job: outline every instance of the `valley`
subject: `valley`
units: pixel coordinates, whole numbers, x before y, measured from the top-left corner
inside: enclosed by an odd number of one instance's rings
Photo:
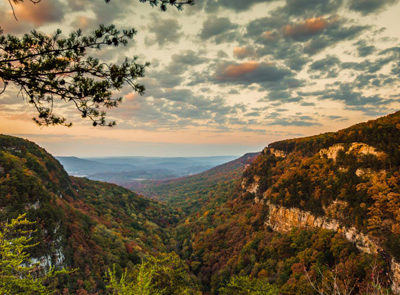
[[[0,295],[400,295],[400,0],[9,0],[0,2]]]
[[[175,178],[200,173],[213,167],[236,158],[233,156],[197,157],[169,157],[165,158],[161,157],[113,157],[91,158],[63,157],[56,157],[70,175],[81,177],[86,177],[90,179],[120,184],[132,181],[155,180],[162,180]]]
[[[376,284],[395,295],[400,289],[400,233],[399,229],[400,191],[400,112],[332,133],[272,143],[260,153],[249,154],[198,174],[168,180],[120,181],[126,188],[111,184],[68,175],[60,163],[43,149],[31,142],[18,138],[4,135],[0,136],[0,220],[4,222],[23,213],[39,224],[33,238],[40,242],[29,252],[44,270],[50,267],[68,267],[78,269],[58,282],[59,287],[73,294],[107,294],[104,273],[113,266],[119,274],[124,269],[133,269],[147,257],[156,257],[165,253],[177,253],[187,274],[193,277],[192,294],[224,294],[234,282],[233,277],[251,284],[268,284],[268,290],[282,294],[317,294],[313,287],[334,276],[342,284],[350,284],[353,289],[352,294],[378,294]],[[88,170],[123,169],[127,164],[114,162],[109,164],[79,159],[79,166]],[[371,281],[371,276],[379,276],[379,281]],[[72,159],[61,159],[66,163]]]

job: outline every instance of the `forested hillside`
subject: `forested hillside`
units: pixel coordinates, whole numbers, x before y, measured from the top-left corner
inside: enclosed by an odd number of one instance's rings
[[[141,193],[151,198],[165,202],[172,207],[183,210],[186,214],[202,211],[203,208],[213,208],[225,202],[227,198],[231,195],[246,166],[254,160],[258,153],[249,153],[244,156],[201,173],[194,175],[175,179],[160,181],[128,182],[123,184],[123,186],[130,189]]]
[[[169,206],[147,199],[119,186],[69,176],[55,159],[38,146],[28,141],[8,136],[0,136],[0,221],[15,217],[20,213],[27,212],[30,220],[37,221],[38,231],[34,234],[39,244],[32,249],[32,254],[46,269],[51,265],[72,267],[78,270],[58,278],[58,285],[65,289],[63,294],[105,294],[107,281],[105,274],[115,265],[111,275],[114,291],[121,287],[126,279],[134,277],[129,290],[137,290],[139,279],[148,281],[154,293],[163,290],[160,294],[179,294],[180,290],[189,290],[187,294],[198,294],[198,280],[202,294],[363,294],[398,294],[400,290],[400,112],[333,133],[272,143],[259,154],[251,154],[197,175],[163,182],[148,182],[142,190]],[[155,270],[163,270],[162,275],[152,277]],[[133,267],[143,262],[142,268]],[[127,271],[120,280],[124,267]]]
[[[81,178],[69,177],[60,164],[44,150],[31,142],[10,136],[0,135],[0,222],[14,217],[26,211],[28,220],[36,221],[38,226],[34,239],[40,243],[32,249],[31,254],[45,268],[52,266],[65,266],[78,270],[63,278],[62,286],[69,289],[72,295],[80,290],[103,293],[105,289],[104,278],[105,271],[114,265],[118,270],[139,263],[145,255],[166,251],[166,245],[170,237],[167,227],[176,223],[178,216],[176,212],[121,187],[115,185],[92,181]]]
[[[382,118],[353,126],[335,133],[328,133],[317,136],[283,141],[270,144],[256,160],[244,171],[240,186],[226,203],[210,212],[206,212],[200,218],[194,214],[177,228],[178,240],[177,246],[196,274],[202,281],[205,290],[217,293],[220,287],[234,275],[244,275],[256,278],[265,278],[268,282],[278,286],[281,294],[315,294],[316,290],[310,285],[310,277],[314,285],[323,284],[325,279],[334,277],[344,285],[348,284],[354,287],[352,294],[382,294],[371,292],[371,277],[380,276],[382,285],[399,292],[400,274],[400,233],[399,229],[400,195],[399,153],[400,149],[400,112]]]

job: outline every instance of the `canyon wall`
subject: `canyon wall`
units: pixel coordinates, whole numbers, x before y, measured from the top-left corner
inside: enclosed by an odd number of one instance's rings
[[[311,213],[297,208],[287,208],[273,204],[268,201],[266,205],[268,208],[268,218],[265,222],[265,225],[278,232],[288,232],[294,228],[315,229],[320,228],[334,231],[342,234],[348,240],[354,243],[357,248],[361,251],[370,254],[377,254],[382,251],[382,248],[367,235],[361,232],[354,227],[347,227],[340,224],[339,221],[325,217],[315,216]],[[392,289],[396,294],[400,294],[400,263],[396,262],[394,258],[392,258],[390,264],[392,275]],[[260,200],[256,198],[256,202],[260,202]]]

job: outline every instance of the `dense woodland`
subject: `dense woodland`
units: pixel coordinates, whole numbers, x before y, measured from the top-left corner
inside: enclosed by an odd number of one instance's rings
[[[34,234],[35,240],[41,242],[31,250],[32,257],[43,257],[45,264],[65,265],[78,270],[62,278],[61,285],[73,294],[77,292],[102,293],[105,289],[104,277],[106,270],[114,265],[120,274],[123,268],[130,267],[141,262],[144,256],[166,251],[166,245],[170,239],[169,232],[165,228],[176,223],[179,216],[177,212],[168,209],[163,205],[144,198],[124,188],[111,184],[92,181],[86,179],[69,177],[57,161],[42,149],[33,143],[18,138],[7,136],[0,136],[0,189],[1,193],[0,204],[0,213],[2,222],[26,212],[28,220],[37,221],[37,230]]]
[[[237,180],[241,177],[245,167],[254,160],[258,153],[249,153],[237,159],[195,175],[179,178],[167,180],[159,180],[135,182],[127,182],[122,186],[141,193],[151,198],[164,202],[173,207],[183,210],[186,214],[197,213],[205,208],[212,209],[224,203],[232,190],[235,186]]]
[[[36,230],[32,235],[37,245],[28,249],[31,257],[40,258],[44,269],[50,265],[75,271],[60,274],[56,280],[56,291],[61,294],[131,294],[138,288],[147,294],[321,294],[321,289],[337,288],[350,291],[342,294],[391,294],[390,287],[392,283],[390,261],[392,257],[400,262],[400,173],[400,112],[333,133],[273,143],[259,155],[250,155],[200,174],[171,181],[147,183],[143,191],[161,201],[153,201],[119,186],[68,176],[61,165],[40,147],[28,141],[8,136],[0,136],[0,222],[4,223],[24,212]],[[376,255],[363,252],[341,234],[330,230],[315,228],[294,228],[286,232],[274,231],[267,223],[270,203],[287,208],[298,208],[314,215],[336,220],[344,226],[353,227],[368,236],[381,247]],[[335,156],[330,155],[329,149],[336,146]]]

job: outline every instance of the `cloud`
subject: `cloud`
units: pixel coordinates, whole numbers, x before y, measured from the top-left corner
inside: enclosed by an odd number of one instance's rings
[[[174,88],[178,86],[182,85],[185,79],[183,74],[189,71],[194,67],[198,65],[202,64],[208,61],[209,59],[205,57],[206,53],[201,51],[197,52],[190,50],[184,50],[177,54],[172,55],[170,63],[166,66],[160,70],[156,71],[151,68],[147,71],[147,77],[156,81],[161,88]]]
[[[221,7],[226,8],[239,12],[245,11],[249,9],[254,5],[258,3],[272,2],[275,0],[218,0],[208,0],[206,3],[205,8],[207,12],[211,12],[216,10]]]
[[[329,100],[341,102],[345,105],[346,109],[351,110],[356,110],[361,111],[368,115],[372,114],[371,112],[374,108],[376,112],[380,112],[384,109],[387,110],[386,106],[396,101],[390,98],[387,98],[378,94],[372,95],[365,95],[364,93],[357,89],[357,86],[351,83],[341,82],[343,83],[335,83],[326,86],[324,90],[320,91],[309,92],[299,93],[300,95],[309,96],[313,96],[320,100]]]
[[[345,121],[348,120],[344,117],[342,116],[332,115],[328,115],[330,116],[326,116],[331,120],[340,121]]]
[[[128,94],[124,96],[125,100],[132,101],[136,99],[140,96],[138,93],[134,92],[132,92],[128,93]]]
[[[261,34],[261,38],[268,42],[269,41],[273,41],[277,39],[278,37],[278,33],[275,31],[266,31]]]
[[[146,37],[146,45],[152,45],[156,43],[161,47],[166,44],[173,42],[178,42],[182,36],[181,27],[177,20],[173,19],[159,20],[161,19],[153,17],[153,20],[148,27],[150,33],[154,34],[154,38]]]
[[[215,75],[215,80],[219,82],[229,82],[234,83],[247,84],[269,82],[275,82],[281,80],[286,76],[290,75],[291,73],[288,69],[282,68],[273,63],[244,62],[239,64],[235,63],[222,64],[218,66]]]
[[[218,43],[229,41],[233,40],[235,36],[235,33],[231,31],[235,29],[239,26],[231,22],[229,18],[225,17],[217,18],[213,17],[209,17],[204,23],[199,35],[202,40],[207,40],[213,38]]]
[[[284,6],[277,9],[275,13],[287,16],[288,18],[289,16],[314,17],[329,14],[333,14],[337,12],[337,11],[341,6],[343,2],[342,0],[287,0]]]
[[[168,75],[172,75],[181,74],[185,72],[192,67],[205,63],[209,60],[206,56],[206,52],[197,52],[197,53],[192,50],[186,50],[176,54],[172,55],[171,61],[164,70]]]
[[[338,76],[340,69],[341,62],[339,58],[333,55],[329,55],[324,58],[319,60],[314,61],[309,67],[308,73],[312,74],[313,78],[335,78]]]
[[[368,96],[364,95],[359,91],[356,90],[351,84],[345,83],[341,83],[338,88],[330,91],[319,97],[322,98],[336,100],[344,102],[347,106],[362,106],[369,105],[378,106],[386,104],[393,102],[394,101],[389,99],[385,99],[379,95],[372,95]]]
[[[0,9],[0,17],[3,21],[0,28],[2,29],[5,34],[18,34],[25,33],[30,30],[33,29],[33,24],[26,22],[22,20],[18,21],[16,21],[10,10],[10,12],[2,11]]]
[[[286,20],[277,15],[272,15],[270,16],[256,19],[249,22],[246,26],[246,32],[247,32],[246,36],[252,39],[256,39],[262,37],[261,41],[270,41],[270,38],[266,38],[265,34],[266,32],[268,37],[272,34],[276,34],[276,30],[280,30],[285,24]]]
[[[75,29],[80,29],[85,30],[87,29],[93,24],[94,20],[94,19],[88,17],[83,15],[79,15],[81,16],[77,16],[75,19],[71,24]]]
[[[267,125],[272,126],[294,126],[303,127],[318,126],[322,125],[319,122],[315,121],[315,119],[307,115],[299,115],[287,117],[283,117],[280,113],[275,112],[268,115],[266,119],[273,119],[267,123]]]
[[[361,33],[369,28],[369,26],[359,25],[352,25],[346,26],[346,20],[340,20],[342,21],[335,22],[334,25],[330,26],[324,34],[320,34],[315,36],[304,44],[304,52],[309,55],[314,55],[320,52],[327,47],[331,47],[340,42],[353,39],[359,36]]]
[[[231,79],[229,78],[235,79],[241,76],[243,76],[254,71],[259,68],[260,64],[256,62],[248,62],[246,63],[230,65],[225,66],[217,76],[217,79],[222,80],[227,79]]]
[[[303,106],[307,107],[311,106],[315,106],[315,103],[311,102],[301,102],[300,105]]]
[[[354,44],[358,47],[357,48],[358,56],[361,57],[365,57],[369,55],[370,55],[376,51],[376,47],[374,45],[370,45],[364,40],[360,40]]]
[[[193,126],[206,126],[212,128],[221,128],[234,120],[237,124],[246,125],[246,121],[239,118],[238,114],[245,113],[248,109],[242,104],[237,104],[229,105],[227,101],[220,97],[208,97],[201,95],[196,95],[192,90],[182,88],[161,90],[157,88],[157,84],[153,84],[145,96],[141,96],[126,94],[125,98],[133,97],[133,99],[127,99],[124,104],[124,108],[113,110],[113,113],[116,117],[124,119],[126,126],[130,128],[133,126],[140,129],[152,130],[165,128],[173,130]]]
[[[369,28],[369,26],[355,24],[343,17],[332,16],[328,17],[322,16],[314,16],[303,19],[296,17],[294,21],[290,21],[292,18],[289,12],[284,10],[284,7],[289,8],[285,6],[277,10],[271,12],[271,16],[261,18],[250,21],[246,27],[245,41],[241,41],[248,43],[255,42],[255,44],[247,45],[255,49],[255,56],[259,58],[265,57],[271,60],[278,60],[283,62],[285,66],[296,72],[300,72],[304,66],[313,61],[313,56],[330,48],[341,42],[354,39]],[[289,1],[286,5],[292,5],[302,3],[301,1]]]
[[[197,65],[205,62],[209,59],[206,56],[206,52],[196,52],[192,50],[185,50],[177,54],[172,55],[172,62],[170,62],[174,64],[189,65]]]
[[[52,1],[43,1],[37,4],[33,4],[33,3],[29,1],[25,1],[14,6],[16,15],[21,21],[31,23],[37,27],[47,23],[60,22],[64,17],[65,5],[61,2],[57,0]]]
[[[184,80],[181,74],[182,73],[181,71],[177,72],[171,72],[167,70],[163,70],[159,71],[148,71],[148,73],[147,77],[156,80],[160,88],[173,88],[180,85]]]
[[[247,46],[245,47],[236,47],[233,49],[233,53],[234,57],[238,58],[239,59],[244,59],[249,57],[253,57],[255,56],[255,52],[254,48],[250,47],[251,46]]]
[[[225,51],[221,50],[220,49],[217,53],[217,57],[221,59],[229,57],[229,56]]]
[[[326,19],[322,17],[316,17],[314,18],[310,18],[298,23],[286,25],[283,29],[283,36],[288,37],[298,40],[302,40],[303,38],[307,38],[316,34],[320,33],[326,29],[330,23],[334,22],[334,20]]]
[[[281,104],[292,102],[299,102],[302,98],[298,96],[294,96],[292,92],[286,89],[282,90],[283,89],[275,89],[277,90],[273,90],[269,91],[268,95],[265,97],[259,100],[259,102],[268,102],[275,101],[280,103]]]
[[[387,7],[387,6],[395,4],[399,0],[349,0],[349,4],[348,5],[350,10],[356,11],[364,15],[370,14],[375,12],[380,11]]]
[[[375,60],[367,59],[357,62],[343,62],[341,66],[343,70],[344,69],[351,69],[356,71],[360,71],[368,73],[376,73],[382,70],[387,64],[392,64],[392,69],[396,65],[392,63],[396,62],[400,57],[400,52],[386,50],[381,52]]]
[[[28,32],[33,29],[50,23],[59,22],[64,18],[65,5],[57,0],[52,1],[44,1],[34,5],[31,1],[25,1],[14,5],[15,12],[18,20],[15,19],[11,10],[4,7],[0,7],[1,27],[6,34],[19,34]]]
[[[126,16],[134,14],[134,8],[138,5],[129,0],[114,0],[106,3],[105,1],[97,2],[81,0],[68,0],[67,3],[71,12],[84,12],[85,15],[94,15],[94,18],[90,18],[91,21],[90,26],[92,28],[99,25],[99,24],[110,25],[114,23],[119,20],[124,19]]]

